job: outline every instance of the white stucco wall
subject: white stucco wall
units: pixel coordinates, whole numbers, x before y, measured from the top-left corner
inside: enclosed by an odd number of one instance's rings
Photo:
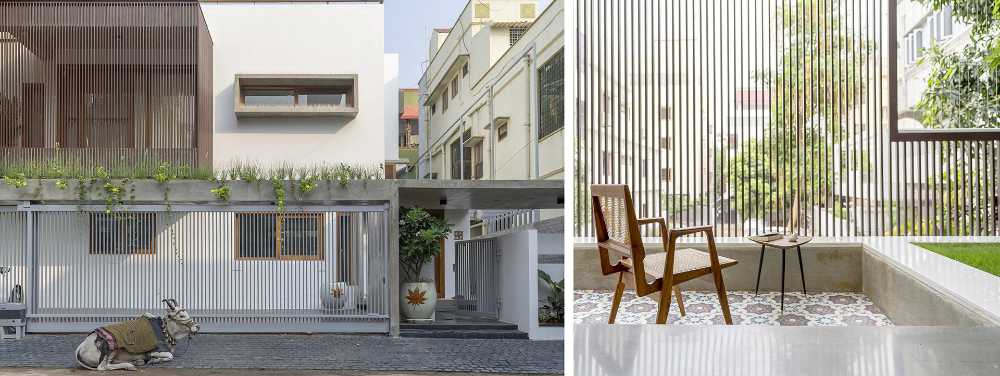
[[[382,4],[342,3],[201,3],[214,45],[214,163],[218,168],[238,159],[262,161],[269,163],[284,161],[302,165],[322,163],[374,163],[383,161],[386,157],[385,96],[384,13]],[[354,118],[271,118],[237,119],[234,113],[233,77],[238,73],[251,74],[358,74],[358,115]]]
[[[399,92],[400,88],[399,79],[399,54],[384,54],[384,79],[383,84],[384,92],[383,96],[384,100],[384,140],[385,144],[386,160],[395,160],[399,159],[398,137],[399,129]]]
[[[529,333],[533,327],[538,327],[537,278],[537,230],[525,230],[501,236],[497,239],[501,252],[501,298],[502,306],[500,320],[518,325],[518,330]]]

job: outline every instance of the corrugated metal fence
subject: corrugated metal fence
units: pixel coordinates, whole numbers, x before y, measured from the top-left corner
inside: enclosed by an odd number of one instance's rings
[[[456,298],[460,297],[460,309],[500,316],[501,308],[501,285],[500,280],[501,258],[501,251],[496,238],[479,239],[456,242]]]
[[[136,206],[105,214],[103,206],[42,206],[1,213],[0,265],[11,265],[14,272],[0,279],[0,291],[9,291],[15,283],[26,286],[30,331],[72,331],[93,329],[97,324],[131,318],[143,312],[161,313],[164,298],[174,298],[201,322],[206,331],[224,332],[353,331],[386,331],[389,314],[387,218],[385,206],[324,207],[307,205],[278,212],[272,207],[228,207],[217,210],[201,207]]]

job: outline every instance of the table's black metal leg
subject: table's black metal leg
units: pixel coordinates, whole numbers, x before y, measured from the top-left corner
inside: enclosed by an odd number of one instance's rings
[[[783,306],[785,286],[785,269],[786,249],[782,248],[781,276],[781,285],[780,308],[783,313]]]
[[[800,273],[802,282],[803,294],[805,295],[807,294],[804,274],[804,270],[802,257],[801,248],[800,246],[797,246],[798,259],[800,268]]]
[[[760,280],[763,261],[764,256],[765,252],[765,246],[763,245],[762,244],[761,248],[759,264],[756,282],[755,292],[755,296],[758,295],[759,291],[759,286]]]

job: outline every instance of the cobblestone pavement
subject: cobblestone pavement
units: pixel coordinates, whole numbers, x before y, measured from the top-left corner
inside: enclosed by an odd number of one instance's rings
[[[121,371],[99,373],[103,376],[246,376],[377,376],[424,376],[445,374],[450,375],[456,375],[455,373],[407,372],[342,371],[300,370],[282,370],[218,369],[178,369],[156,368],[143,368],[137,372]],[[0,376],[90,376],[96,374],[90,371],[79,369],[47,369],[14,368],[6,369],[0,368]],[[459,373],[464,376],[506,376],[515,374],[507,374]]]
[[[437,372],[495,373],[563,373],[563,341],[494,340],[409,338],[393,338],[381,336],[331,335],[213,335],[205,334],[194,339],[190,345],[185,341],[178,345],[173,362],[152,366],[147,368],[251,369],[290,369]],[[0,341],[0,367],[48,368],[76,368],[73,356],[76,347],[86,336],[82,334],[44,335],[27,335],[20,341]]]

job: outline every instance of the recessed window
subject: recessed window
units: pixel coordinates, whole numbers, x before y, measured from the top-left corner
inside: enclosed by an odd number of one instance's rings
[[[433,115],[434,113],[435,115],[437,106],[436,107],[436,102],[431,104],[431,111]]]
[[[538,90],[540,121],[538,138],[541,139],[563,128],[564,126],[564,95],[563,56],[563,50],[560,50],[540,67],[538,72],[539,78],[539,86]]]
[[[501,141],[507,137],[509,118],[500,118],[496,120],[497,138],[497,142]]]
[[[342,87],[290,88],[250,87],[245,87],[243,91],[243,103],[248,106],[345,106],[350,105],[348,101],[350,88]]]
[[[442,98],[442,112],[447,111],[449,103],[448,88],[449,87],[445,87],[444,91],[441,98]]]
[[[468,63],[464,63],[462,69],[462,76],[464,77],[468,75],[469,71]]]
[[[451,97],[453,98],[457,95],[458,91],[459,81],[459,77],[456,76],[452,81],[451,84]]]
[[[323,260],[324,219],[323,213],[237,213],[235,219],[236,259],[285,260]]]
[[[101,255],[114,255],[155,254],[156,214],[147,212],[125,212],[121,213],[91,213],[89,218],[90,224],[90,254]]]
[[[237,75],[236,112],[237,116],[353,116],[357,115],[356,92],[356,76],[352,75]]]

